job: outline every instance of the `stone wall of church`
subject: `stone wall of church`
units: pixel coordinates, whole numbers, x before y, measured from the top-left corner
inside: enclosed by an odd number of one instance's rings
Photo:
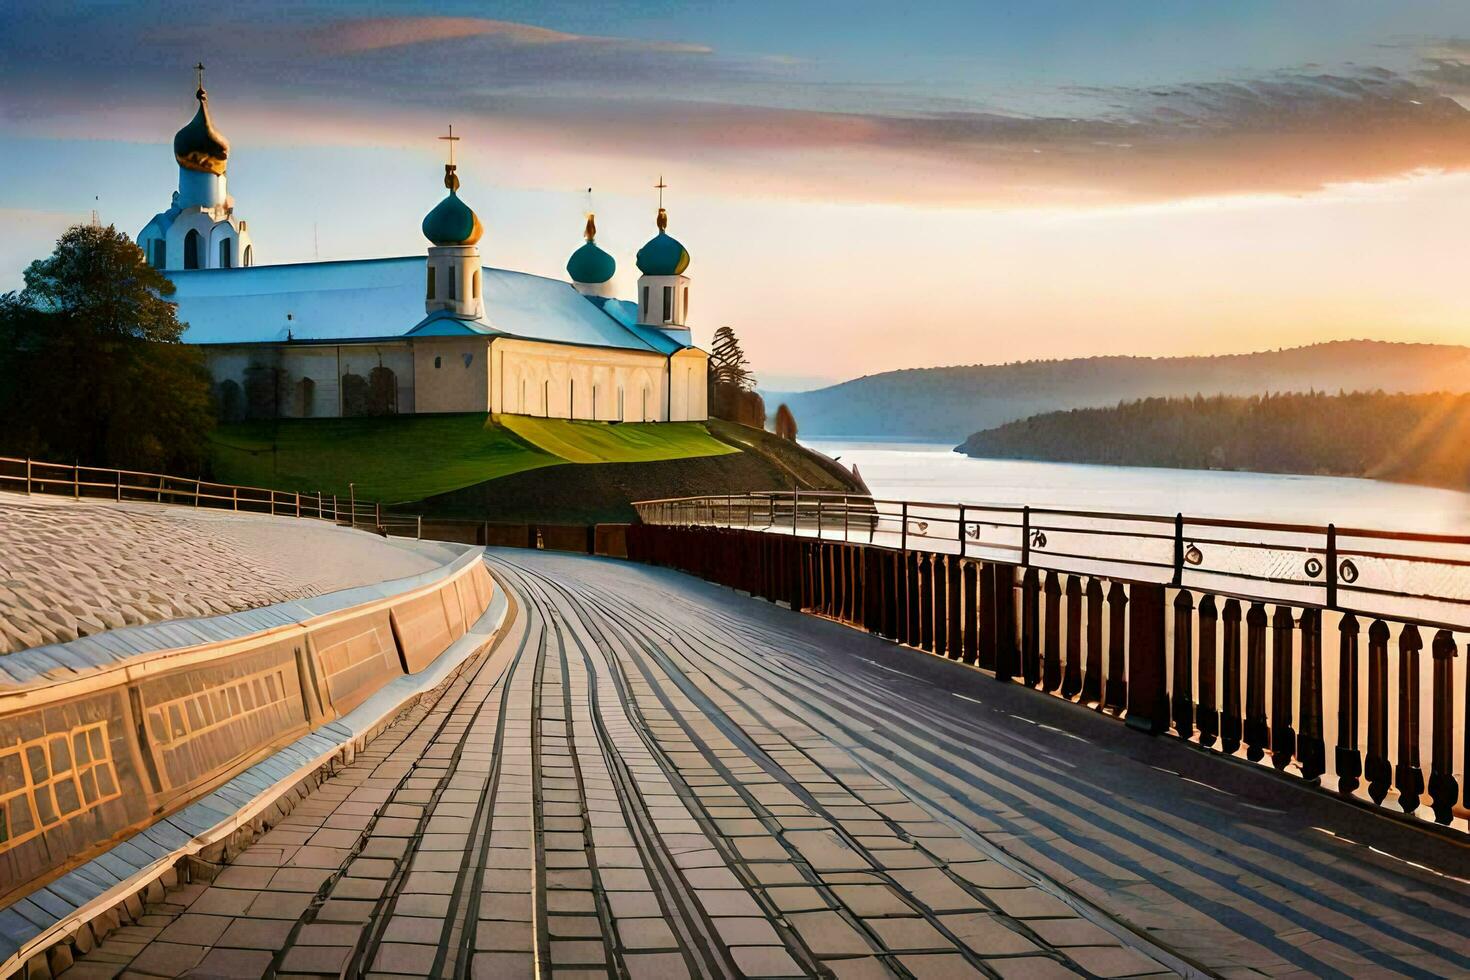
[[[656,353],[580,347],[501,338],[491,343],[491,411],[512,414],[611,421],[668,421],[667,359]]]
[[[413,352],[405,344],[316,346],[294,345],[211,346],[203,348],[224,419],[299,418],[415,413],[415,378]]]
[[[484,337],[446,337],[413,340],[414,365],[415,410],[420,413],[485,412],[490,411],[490,372],[489,343]]]

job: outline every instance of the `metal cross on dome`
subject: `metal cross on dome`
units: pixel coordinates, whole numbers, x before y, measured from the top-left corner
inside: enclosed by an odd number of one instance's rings
[[[205,70],[205,66],[200,62],[193,66],[196,71],[197,87],[201,89],[203,88],[203,74]]]
[[[462,138],[454,135],[452,124],[448,125],[448,135],[436,137],[440,140],[448,142],[449,164],[454,164],[454,150],[453,143],[458,141]]]
[[[663,191],[669,186],[664,182],[664,177],[660,174],[659,181],[655,186],[659,193],[659,207],[663,208],[664,204],[663,195]]]

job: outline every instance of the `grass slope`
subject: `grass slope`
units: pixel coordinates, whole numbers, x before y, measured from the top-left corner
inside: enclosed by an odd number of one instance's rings
[[[739,450],[713,438],[701,423],[643,424],[610,424],[508,416],[494,418],[481,414],[245,422],[222,426],[210,436],[214,478],[226,483],[345,495],[352,483],[359,498],[394,503],[417,500],[534,469],[567,463],[633,463],[730,454]]]
[[[615,425],[599,422],[575,421],[506,415],[498,418],[501,425],[527,442],[568,462],[581,463],[642,462],[721,455],[737,452],[736,448],[713,438],[703,424],[690,422],[676,423],[623,423]]]

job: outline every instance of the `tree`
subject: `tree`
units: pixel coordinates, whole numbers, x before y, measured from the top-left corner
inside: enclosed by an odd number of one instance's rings
[[[764,429],[766,417],[764,402],[754,389],[756,381],[733,329],[723,325],[715,333],[711,347],[709,366],[709,399],[710,411],[713,416]]]
[[[782,403],[777,410],[775,418],[775,434],[780,438],[792,441],[796,440],[798,431],[797,424],[793,414],[786,404]]]
[[[0,451],[98,465],[199,472],[206,460],[206,436],[214,421],[208,376],[199,350],[179,342],[183,329],[168,298],[175,288],[165,276],[147,264],[141,249],[113,226],[77,225],[64,232],[51,256],[34,262],[24,271],[25,289],[0,296]]]

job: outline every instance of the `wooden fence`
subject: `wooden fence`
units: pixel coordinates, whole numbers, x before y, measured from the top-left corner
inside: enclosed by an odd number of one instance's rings
[[[999,681],[1014,682],[1118,716],[1134,729],[1175,735],[1206,749],[1265,763],[1314,783],[1333,779],[1338,793],[1414,813],[1427,806],[1436,822],[1465,828],[1470,799],[1463,770],[1470,748],[1459,691],[1470,701],[1470,682],[1458,652],[1470,630],[1437,617],[1462,613],[1465,596],[1389,588],[1377,564],[1449,569],[1448,581],[1459,582],[1470,539],[1218,521],[892,502],[836,495],[760,494],[638,504],[643,521],[628,530],[629,557],[676,568],[991,672]],[[1352,596],[1381,611],[1367,612],[1343,604]],[[1278,557],[1284,551],[1302,566],[1290,574]],[[1261,556],[1263,565],[1242,564],[1239,552]],[[997,526],[1015,532],[1009,541],[994,536]],[[1380,610],[1386,602],[1405,609],[1396,616]],[[1104,541],[1095,551],[1078,542]]]

